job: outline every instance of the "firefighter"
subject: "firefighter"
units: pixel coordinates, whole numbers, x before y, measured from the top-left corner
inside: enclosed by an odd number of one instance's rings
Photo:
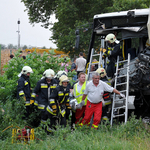
[[[107,113],[109,110],[108,111],[110,104],[111,106],[111,100],[110,93],[108,92],[104,92],[103,96],[104,102],[103,101],[102,115],[102,120],[105,121],[109,120],[108,117]],[[111,86],[111,84],[108,80],[106,74],[106,72],[104,68],[99,68],[95,71],[98,72],[100,75],[100,80],[104,81],[106,83]]]
[[[87,83],[86,78],[86,74],[82,72],[80,72],[78,76],[78,80],[80,80],[74,85],[73,89],[73,93],[74,97],[77,101],[78,103],[82,102],[82,97],[84,93]],[[86,109],[87,97],[85,100],[85,103],[83,107],[81,108],[83,109],[76,109],[75,116],[75,124],[80,123],[82,119],[83,116],[84,118],[85,107]]]
[[[117,58],[118,54],[120,56],[120,60],[122,60],[123,59],[122,54],[122,50],[121,50],[122,48],[120,42],[117,40],[115,35],[111,33],[107,35],[105,39],[105,41],[109,41],[108,42],[107,48],[105,53],[103,54],[102,59],[106,59],[104,58],[108,57],[108,59],[106,71],[108,77],[113,78],[115,71],[115,65]]]
[[[57,80],[57,81],[59,85],[60,80],[59,80],[62,75],[66,75],[68,78],[68,73],[66,71],[62,70],[60,72],[59,70],[57,74],[56,74],[54,78]],[[68,88],[73,88],[69,82],[68,84]]]
[[[53,79],[55,74],[54,71],[52,69],[48,69],[43,73],[43,76],[42,79],[38,81],[36,87],[35,87],[31,97],[31,100],[35,101],[38,108],[38,109],[41,113],[40,113],[40,116],[41,116],[41,125],[43,129],[45,129],[47,133],[51,132],[51,130],[49,130],[49,126],[46,125],[46,122],[48,118],[48,115],[46,109],[49,103],[49,99],[48,98],[50,97],[50,94],[53,92],[53,90],[57,87],[57,81],[55,79]],[[56,113],[56,110],[52,111],[52,114],[55,114]],[[52,119],[52,120],[49,120],[54,123],[54,120]],[[36,95],[38,95],[38,98],[36,99]],[[36,99],[37,101],[34,100]],[[39,101],[37,102],[37,101]]]
[[[55,78],[58,82],[59,85],[60,80],[59,80],[62,75],[66,75],[68,78],[68,73],[66,71],[62,70],[58,71],[58,72],[55,77]],[[69,122],[70,108],[69,110],[67,106],[66,111],[66,118]],[[68,83],[67,88],[70,89],[71,92],[73,89],[73,85],[72,87],[70,83]]]
[[[52,110],[56,109],[59,110],[56,115],[58,115],[59,119],[59,123],[63,128],[63,126],[66,127],[66,109],[70,109],[69,102],[69,96],[70,90],[67,85],[68,85],[69,81],[68,77],[66,75],[62,75],[59,80],[60,80],[59,85],[55,90],[51,93],[49,101],[50,101],[49,106],[47,108],[48,113],[51,114]]]
[[[55,75],[54,79],[55,78],[57,81],[59,85],[59,78],[63,75],[64,75],[68,76],[67,72],[62,70],[58,71],[59,72]]]
[[[30,112],[30,100],[32,91],[31,90],[29,77],[31,72],[32,73],[33,73],[32,68],[28,66],[24,66],[22,69],[21,74],[19,75],[21,75],[18,81],[17,90],[17,99],[20,99],[20,97],[24,97],[25,101],[26,112],[25,113],[25,118],[26,120],[29,116]]]

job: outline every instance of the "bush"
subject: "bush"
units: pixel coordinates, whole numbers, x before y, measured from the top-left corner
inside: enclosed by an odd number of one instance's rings
[[[17,82],[19,78],[18,75],[21,71],[24,65],[25,66],[30,66],[33,70],[33,74],[30,75],[31,88],[34,89],[34,88],[39,79],[40,80],[45,70],[50,68],[54,70],[56,72],[65,68],[60,65],[64,60],[64,58],[61,58],[55,57],[51,54],[44,52],[42,56],[41,55],[36,53],[36,51],[29,55],[28,59],[24,59],[21,57],[19,57],[20,53],[19,49],[15,54],[15,57],[8,62],[9,63],[4,66],[4,71],[5,71],[4,75],[0,76],[0,96],[1,94],[0,101],[0,105],[5,111],[4,115],[0,110],[0,121],[2,122],[0,127],[1,131],[8,127],[9,126],[14,125],[23,126],[24,122],[23,123],[22,116],[23,118],[25,108],[23,100],[19,101],[16,99],[17,95]],[[35,110],[28,119],[26,124],[31,126],[36,124],[35,120],[38,123],[39,120],[37,120],[38,114]],[[1,139],[5,139],[9,134],[10,136],[9,130],[4,132],[0,135]],[[69,72],[67,76],[72,77],[74,73]],[[67,62],[71,59],[67,58]],[[71,67],[70,64],[69,67]]]
[[[0,95],[1,93],[0,102],[0,109],[3,108],[5,112],[0,111],[0,120],[1,124],[0,129],[0,146],[2,150],[9,149],[34,149],[69,149],[73,150],[80,149],[84,150],[91,149],[95,150],[100,149],[125,149],[123,150],[130,149],[147,149],[150,147],[149,140],[149,128],[145,129],[142,120],[137,120],[133,115],[126,124],[121,124],[112,126],[103,124],[99,125],[99,130],[95,130],[84,127],[83,128],[79,128],[72,133],[69,125],[65,128],[56,127],[58,128],[54,133],[54,135],[47,135],[41,127],[35,128],[35,134],[36,140],[28,144],[11,144],[12,138],[12,128],[18,128],[23,129],[25,125],[33,127],[33,123],[39,114],[35,111],[33,112],[27,121],[23,121],[22,118],[24,115],[25,106],[24,105],[24,101],[22,98],[19,102],[16,98],[16,89],[18,77],[17,75],[21,72],[22,67],[25,65],[29,65],[33,69],[34,73],[32,74],[30,79],[32,88],[34,88],[37,82],[42,76],[43,72],[50,67],[56,71],[64,69],[60,67],[60,63],[65,59],[56,58],[45,53],[41,56],[35,53],[30,54],[31,60],[24,60],[18,57],[18,52],[15,56],[9,63],[10,64],[5,65],[5,74],[2,76],[0,76]],[[70,78],[73,73],[69,73]]]

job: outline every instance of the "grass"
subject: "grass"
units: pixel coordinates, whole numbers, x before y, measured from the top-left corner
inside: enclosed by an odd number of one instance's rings
[[[113,126],[111,129],[110,126],[100,125],[98,130],[84,128],[79,128],[72,132],[71,133],[70,129],[68,125],[64,130],[64,128],[60,128],[56,131],[55,132],[53,136],[51,135],[47,135],[43,133],[42,137],[43,141],[41,140],[36,140],[32,142],[29,144],[22,144],[24,143],[16,144],[17,143],[12,144],[11,141],[11,137],[5,139],[0,141],[0,146],[2,150],[19,150],[23,149],[32,150],[48,150],[46,149],[55,150],[107,150],[149,150],[150,146],[150,138],[149,134],[150,134],[148,130],[144,128],[144,124],[140,121],[139,120],[135,127],[134,120],[135,119],[132,119],[125,125],[122,124]],[[39,136],[41,135],[43,131],[38,131],[40,130],[35,129],[35,136]],[[134,125],[135,129],[133,127]],[[41,132],[41,134],[38,133]]]
[[[0,120],[1,124],[0,129],[0,150],[25,150],[62,150],[149,150],[150,146],[150,125],[143,123],[141,119],[137,120],[133,115],[126,124],[115,124],[111,127],[110,125],[100,124],[98,130],[91,129],[83,126],[82,129],[78,127],[75,131],[71,132],[69,125],[65,128],[58,128],[55,132],[54,130],[54,135],[48,135],[39,127],[35,129],[35,137],[41,140],[34,140],[28,144],[20,143],[12,143],[12,128],[19,126],[22,130],[25,125],[31,126],[27,122],[23,122],[21,115],[23,112],[23,105],[20,104],[24,102],[22,100],[18,103],[14,101],[13,103],[8,101],[5,106],[5,113],[0,112]],[[14,127],[10,128],[3,132],[1,131],[12,125],[14,125]],[[29,119],[35,120],[33,116]]]

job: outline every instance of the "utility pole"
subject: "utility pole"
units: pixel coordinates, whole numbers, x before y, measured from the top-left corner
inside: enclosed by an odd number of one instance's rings
[[[15,32],[18,32],[18,50],[20,47],[20,32],[19,28],[20,24],[20,21],[19,18],[17,22],[18,26],[18,31]]]

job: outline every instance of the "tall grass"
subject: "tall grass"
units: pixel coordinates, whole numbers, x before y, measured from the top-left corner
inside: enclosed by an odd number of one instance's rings
[[[8,149],[15,150],[25,149],[34,150],[45,150],[49,149],[54,150],[104,150],[149,150],[150,146],[150,135],[149,130],[144,127],[144,125],[141,120],[136,120],[134,117],[129,120],[126,125],[122,124],[119,125],[115,125],[112,127],[104,125],[99,125],[99,129],[97,130],[92,129],[88,129],[84,127],[80,128],[77,128],[75,131],[71,132],[69,125],[65,128],[57,128],[59,129],[54,132],[54,135],[47,135],[45,134],[37,128],[36,130],[35,128],[35,136],[38,138],[42,138],[39,140],[35,140],[29,144],[22,144],[24,143],[16,144],[12,144],[11,141],[11,137],[5,139],[0,141],[0,146],[2,150],[10,150]],[[11,131],[9,131],[10,133],[11,135]]]
[[[17,140],[16,143],[12,143],[12,129],[18,126],[22,129],[26,125],[30,126],[37,119],[34,117],[38,117],[37,113],[34,112],[27,122],[24,122],[22,119],[24,112],[25,108],[23,99],[19,101],[14,97],[16,89],[16,82],[18,77],[17,76],[21,69],[23,64],[22,60],[16,57],[6,68],[8,68],[5,74],[0,77],[0,95],[1,93],[0,102],[0,150],[49,150],[47,149],[54,150],[113,150],[149,150],[150,146],[150,139],[149,124],[145,129],[145,124],[143,124],[142,120],[137,120],[134,116],[128,121],[126,125],[120,123],[119,125],[114,125],[112,128],[110,125],[100,124],[98,130],[94,130],[86,127],[78,128],[75,131],[71,132],[69,125],[65,128],[58,128],[55,132],[54,130],[54,135],[48,135],[39,127],[35,129],[35,135],[36,139],[28,144],[20,143]],[[33,65],[30,67],[34,68],[34,76],[31,78],[32,84],[37,82],[43,72],[46,68],[50,68],[55,66],[58,70],[59,66],[54,64],[55,62],[55,58],[50,58],[49,63],[45,64],[47,59],[47,54],[44,54],[43,57],[33,54],[35,59],[31,60],[30,64]],[[38,69],[41,63],[41,59],[44,63],[43,67],[40,68],[41,70]],[[2,131],[9,126],[13,126],[3,132]],[[2,107],[5,111],[4,113],[1,111]],[[39,62],[39,64],[34,62],[34,61]],[[54,66],[49,67],[50,64]],[[50,63],[53,61],[54,63]],[[20,68],[19,70],[18,65]]]

